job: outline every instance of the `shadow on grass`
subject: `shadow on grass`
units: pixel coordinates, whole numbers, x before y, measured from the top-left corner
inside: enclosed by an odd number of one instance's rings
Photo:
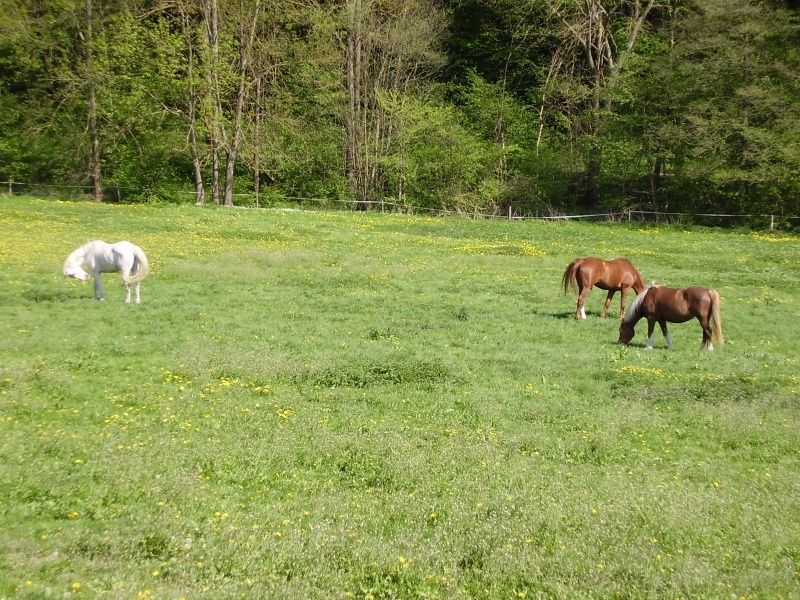
[[[532,309],[532,314],[539,316],[560,319],[574,319],[574,312],[557,312],[543,311]]]
[[[38,303],[47,302],[63,302],[69,300],[78,300],[86,298],[86,294],[75,291],[69,291],[61,290],[55,291],[51,289],[29,289],[22,292],[22,296],[25,300]],[[92,298],[91,293],[88,297]]]
[[[534,309],[532,313],[540,316],[565,320],[571,320],[580,321],[579,319],[575,319],[575,310],[560,312],[540,311]],[[594,319],[601,320],[598,311],[597,313],[586,311],[587,319]],[[611,317],[604,319],[607,321]]]

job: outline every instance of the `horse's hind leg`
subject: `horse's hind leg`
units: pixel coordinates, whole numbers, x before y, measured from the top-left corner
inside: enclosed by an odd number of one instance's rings
[[[713,351],[712,334],[712,329],[708,318],[698,318],[703,332],[703,337],[701,345],[701,349],[711,351]]]
[[[130,303],[131,295],[131,288],[130,284],[128,280],[129,276],[129,271],[123,270],[121,274],[124,287],[126,295],[125,303]]]
[[[576,314],[575,319],[586,319],[585,306],[586,299],[591,289],[591,286],[581,286],[579,283],[579,295],[577,301]]]
[[[659,321],[659,323],[662,332],[665,338],[668,349],[672,349],[672,340],[667,327],[667,322],[663,319]]]
[[[606,316],[616,290],[609,290],[602,310],[600,316],[601,318],[605,318]]]
[[[135,301],[138,305],[140,302],[140,282],[136,282],[135,287]]]
[[[625,313],[626,302],[628,291],[628,287],[623,287],[620,291],[621,295],[620,302],[620,313],[619,318],[623,320]]]

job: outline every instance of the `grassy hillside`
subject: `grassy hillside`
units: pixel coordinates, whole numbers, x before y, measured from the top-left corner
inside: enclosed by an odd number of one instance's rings
[[[117,206],[0,198],[0,503],[0,597],[269,598],[797,597],[800,586],[800,412],[799,239],[787,235],[597,224],[473,221],[370,214],[225,210],[195,207]],[[714,286],[722,294],[725,346],[702,354],[698,322],[671,326],[675,349],[644,350],[644,322],[628,348],[617,345],[617,299],[607,320],[597,317],[605,293],[591,293],[585,322],[574,321],[575,296],[561,291],[560,276],[571,258],[586,255],[631,257],[649,283]],[[142,285],[142,305],[125,305],[119,275],[105,274],[106,302],[91,300],[91,284],[63,279],[60,266],[71,249],[92,238],[131,239],[147,251],[153,271]]]

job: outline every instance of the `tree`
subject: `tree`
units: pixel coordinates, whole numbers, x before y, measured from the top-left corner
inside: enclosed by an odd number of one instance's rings
[[[348,0],[343,16],[343,27],[338,33],[344,55],[344,87],[347,91],[347,105],[344,117],[345,129],[345,167],[351,193],[362,202],[373,201],[382,196],[386,177],[380,165],[393,143],[400,123],[391,119],[380,100],[382,94],[393,94],[395,99],[405,97],[441,63],[441,55],[438,50],[445,21],[435,5],[427,0],[392,0],[380,3],[373,0]],[[397,185],[399,197],[404,196],[402,175]]]
[[[248,60],[254,40],[259,16],[260,0],[256,0],[251,14],[243,15],[238,34],[239,42],[239,62],[237,71],[238,81],[232,123],[233,132],[231,136],[227,154],[224,199],[224,205],[233,206],[233,189],[234,171],[242,134],[242,116],[246,97],[249,72]]]
[[[96,201],[102,201],[103,195],[101,177],[100,150],[100,136],[97,121],[97,107],[95,74],[93,68],[94,39],[93,32],[93,22],[95,18],[93,8],[92,0],[85,0],[86,4],[85,25],[84,31],[81,35],[84,44],[85,60],[85,73],[84,73],[88,107],[87,116],[87,127],[91,142],[91,148],[89,169],[93,187],[93,196]]]
[[[573,133],[583,145],[586,158],[582,197],[582,204],[589,209],[596,207],[600,199],[599,191],[602,159],[602,145],[599,137],[602,124],[601,101],[606,88],[613,86],[634,46],[642,27],[654,5],[654,0],[648,0],[645,5],[639,0],[587,0],[583,3],[560,0],[547,0],[552,22],[560,40],[552,56],[546,86],[553,79],[566,88],[562,93],[580,98],[577,114],[570,114]],[[606,99],[604,111],[611,112],[612,100]],[[618,39],[623,41],[621,48]],[[547,98],[546,90],[543,97]]]
[[[670,142],[674,155],[671,168],[675,176],[669,190],[676,202],[691,210],[735,212],[796,212],[800,206],[797,195],[800,178],[800,109],[796,83],[800,74],[800,25],[796,11],[769,4],[743,4],[734,6],[718,0],[706,0],[699,11],[688,12],[678,27],[673,68],[664,80],[678,92],[676,100],[683,109],[675,126],[661,128],[660,133]]]
[[[187,138],[192,165],[192,174],[195,191],[196,204],[200,205],[204,204],[206,199],[202,165],[198,139],[198,113],[201,102],[201,80],[198,76],[198,52],[197,31],[200,12],[192,0],[179,0],[176,4],[185,50],[186,78],[185,108],[184,113],[187,126]]]

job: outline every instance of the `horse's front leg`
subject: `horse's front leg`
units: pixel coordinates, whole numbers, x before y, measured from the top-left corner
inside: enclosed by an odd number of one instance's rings
[[[654,330],[656,322],[655,318],[648,317],[648,338],[644,349],[653,349],[654,337]]]
[[[659,322],[663,336],[664,335],[668,349],[672,349],[672,340],[670,335],[668,331],[667,324],[666,320],[661,319]]]
[[[600,316],[601,318],[605,318],[606,316],[616,290],[609,290],[602,310]]]
[[[93,274],[94,282],[94,295],[96,300],[104,300],[104,289],[100,272],[94,270]]]

